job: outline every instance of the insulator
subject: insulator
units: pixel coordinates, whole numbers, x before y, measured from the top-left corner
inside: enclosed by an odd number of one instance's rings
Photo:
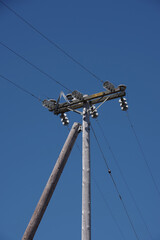
[[[122,111],[124,111],[128,110],[128,105],[126,99],[126,98],[121,97],[121,99],[119,99],[120,106]]]
[[[72,95],[71,93],[70,93],[66,95],[66,99],[67,98],[69,102],[71,102],[75,99]]]
[[[69,120],[65,121],[62,121],[63,126],[64,125],[68,125],[69,124]]]
[[[47,108],[48,108],[49,111],[53,111],[56,104],[56,100],[52,99],[48,100],[44,100],[42,103],[43,106]]]
[[[120,89],[120,91],[125,91],[126,87],[124,84],[122,84],[118,86]]]
[[[97,118],[98,117],[98,113],[96,108],[93,104],[90,109],[90,114],[92,118]]]
[[[93,104],[90,109],[90,112],[92,112],[96,111],[96,108]]]
[[[96,118],[94,117],[98,117],[98,112],[93,112],[92,114],[91,112],[91,117]]]
[[[69,124],[69,120],[65,121],[62,121],[63,126],[64,125],[68,125]]]
[[[90,116],[93,118],[97,118],[98,116],[98,114],[95,114]]]
[[[62,124],[64,125],[68,125],[69,123],[69,119],[68,119],[66,114],[64,113],[63,115],[63,112],[60,116]]]
[[[111,91],[111,92],[115,91],[115,88],[113,84],[108,81],[107,81],[103,83],[103,87],[107,90]]]
[[[72,92],[72,96],[77,99],[79,100],[83,100],[83,94],[76,90]]]
[[[128,110],[128,106],[125,106],[120,108],[122,109],[120,110],[124,111]]]

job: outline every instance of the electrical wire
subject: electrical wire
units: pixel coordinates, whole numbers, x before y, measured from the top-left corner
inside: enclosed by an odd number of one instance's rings
[[[23,17],[10,7],[7,4],[0,0],[1,4],[4,6],[13,13],[22,21],[26,24],[42,37],[46,40],[52,45],[55,47],[71,60],[78,65],[84,70],[87,72],[93,77],[102,83],[103,83],[103,80],[90,70],[73,57],[61,47],[56,43],[52,40],[50,39],[44,34],[35,27]]]
[[[34,64],[18,53],[12,49],[2,42],[0,40],[0,45],[7,49],[11,52],[13,53],[18,57],[31,66],[47,77],[51,80],[59,85],[68,91],[71,92],[71,90],[61,83],[54,78],[50,75],[38,67]]]
[[[150,232],[146,222],[140,209],[138,206],[138,205],[133,194],[132,193],[128,184],[120,167],[116,157],[111,147],[109,142],[104,133],[104,131],[99,121],[98,120],[97,118],[96,120],[97,124],[105,141],[106,145],[110,151],[112,155],[114,161],[117,166],[118,169],[122,178],[124,183],[125,183],[127,189],[133,201],[138,213],[139,213],[139,217],[140,216],[143,223],[148,233],[148,234],[152,240],[153,240],[153,238]]]
[[[47,37],[46,35],[41,32],[30,23],[14,10],[7,5],[7,4],[2,1],[0,1],[3,6],[4,6],[13,13],[26,24],[36,32],[42,37],[55,47],[74,62],[91,75],[96,79],[103,83],[103,82],[100,77],[99,77],[82,64],[68,53],[61,47],[52,40]],[[25,58],[4,44],[5,43],[0,42],[1,45],[5,47],[12,52],[29,64],[40,72],[45,75],[52,80],[64,88],[69,91],[72,91],[69,89],[54,78],[29,61]],[[130,119],[128,113],[127,115],[128,119],[139,146],[144,159],[154,184],[160,196],[160,192],[157,185],[147,161],[143,150],[141,145],[134,128],[132,123]],[[138,240],[138,237],[136,233],[133,225],[127,211],[121,196],[118,190],[117,186],[113,177],[111,173],[110,174],[112,181],[115,187],[120,199],[121,200],[127,215],[129,219],[136,236]],[[32,93],[16,84],[10,80],[5,77],[1,75],[0,76],[0,77],[9,82],[24,92],[41,101],[41,99],[37,97]],[[108,171],[110,171],[108,164],[100,146],[98,142],[98,140],[92,127],[91,125],[92,130],[98,144],[104,160],[107,167]],[[127,182],[125,180],[126,186],[128,186]],[[120,171],[122,176],[123,176],[122,172]],[[130,191],[131,196],[133,196]],[[112,154],[114,153],[111,150]]]
[[[134,127],[128,112],[126,112],[127,118],[129,122],[133,133],[135,137],[141,153],[145,163],[147,167],[149,173],[151,177],[151,178],[156,190],[157,190],[158,195],[160,196],[160,192],[158,186],[154,177],[151,169],[149,165],[143,149],[137,134]]]
[[[91,124],[91,128],[96,141],[100,151],[103,159],[107,168],[107,169],[112,181],[118,195],[123,207],[128,219],[133,231],[135,236],[137,240],[139,240],[139,238],[134,226],[130,216],[127,209],[125,204],[119,191],[116,183],[114,179],[110,169],[107,161],[101,147],[97,137],[93,128]]]
[[[112,218],[115,223],[115,225],[116,225],[118,229],[120,234],[121,234],[122,239],[126,240],[125,239],[125,237],[121,229],[119,224],[114,215],[104,195],[104,194],[101,189],[95,177],[92,172],[91,172],[93,180],[98,191],[101,196],[101,197],[103,200],[105,205],[108,209]],[[78,148],[79,153],[81,154],[81,151],[79,145],[76,143],[75,143],[77,148]],[[70,129],[68,125],[67,126],[68,132],[70,132]]]
[[[42,101],[42,100],[34,94],[31,92],[22,87],[16,83],[12,81],[6,77],[0,74],[0,77],[14,86],[24,92],[33,97],[39,101],[43,102]]]
[[[107,201],[100,187],[99,186],[99,185],[96,180],[95,178],[96,177],[92,175],[92,177],[94,181],[95,185],[103,200],[110,213],[110,214],[112,217],[112,218],[114,221],[120,233],[122,238],[125,239],[126,239],[121,229],[119,224],[116,219]]]

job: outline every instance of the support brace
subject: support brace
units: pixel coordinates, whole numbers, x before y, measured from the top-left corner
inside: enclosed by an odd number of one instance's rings
[[[66,163],[71,151],[74,144],[78,135],[79,131],[80,124],[78,123],[74,123],[66,141],[64,145],[57,161],[51,174],[43,192],[31,219],[24,234],[22,238],[22,240],[33,240],[33,238],[47,207],[61,175]]]

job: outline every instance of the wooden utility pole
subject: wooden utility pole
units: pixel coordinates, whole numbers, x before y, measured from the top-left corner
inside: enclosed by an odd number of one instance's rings
[[[81,239],[84,240],[91,240],[91,196],[90,191],[91,193],[90,184],[90,114],[89,110],[90,106],[88,102],[87,102],[84,104],[83,113],[82,136],[82,232]]]
[[[22,240],[32,240],[34,236],[47,207],[60,177],[66,163],[71,151],[79,132],[80,124],[78,123],[74,123],[66,141],[64,145],[57,161],[51,174],[43,192],[31,219],[24,234],[22,238]]]
[[[83,116],[82,125],[83,136],[82,143],[82,202],[82,231],[81,240],[91,240],[91,205],[90,172],[90,116],[95,119],[98,115],[97,110],[103,104],[107,101],[115,99],[120,97],[120,105],[122,110],[127,110],[128,106],[124,98],[125,94],[126,86],[122,84],[115,88],[113,84],[107,81],[102,84],[106,91],[97,93],[90,95],[84,95],[76,90],[71,93],[66,95],[61,92],[59,97],[57,101],[53,99],[47,99],[43,101],[43,106],[47,108],[51,112],[52,112],[56,115],[60,115],[61,120],[63,125],[68,125],[69,121],[65,113],[71,111],[81,114]],[[60,99],[63,94],[65,101],[64,103],[60,103]],[[82,113],[76,109],[84,108]],[[97,108],[93,105],[100,103]]]

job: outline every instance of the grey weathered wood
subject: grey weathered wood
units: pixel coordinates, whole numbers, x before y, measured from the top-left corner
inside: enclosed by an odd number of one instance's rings
[[[66,163],[71,151],[79,132],[80,123],[74,123],[70,132],[64,145],[57,161],[51,174],[42,194],[40,199],[34,212],[22,238],[22,240],[32,240],[34,236],[47,207],[60,177]]]
[[[90,104],[90,105],[99,103],[103,102],[107,97],[107,101],[115,99],[121,97],[125,96],[125,92],[124,91],[120,92],[122,91],[115,93],[114,93],[110,95],[106,92],[102,92],[100,96],[96,96],[94,99],[92,94],[90,98],[90,95],[89,97],[85,97],[85,99],[91,99],[88,101]],[[55,110],[53,110],[55,114],[58,114],[67,112],[71,110],[71,109],[73,110],[78,109],[83,107],[85,102],[86,102],[86,100],[82,101],[78,101],[78,100],[71,103],[67,103],[59,104],[58,108]]]
[[[82,238],[80,239],[85,240],[90,240],[91,238],[91,197],[90,190],[91,192],[90,185],[90,121],[89,116],[90,118],[89,107],[90,107],[88,102],[84,104],[83,113],[82,135],[83,136],[82,143],[83,150],[82,155]]]

